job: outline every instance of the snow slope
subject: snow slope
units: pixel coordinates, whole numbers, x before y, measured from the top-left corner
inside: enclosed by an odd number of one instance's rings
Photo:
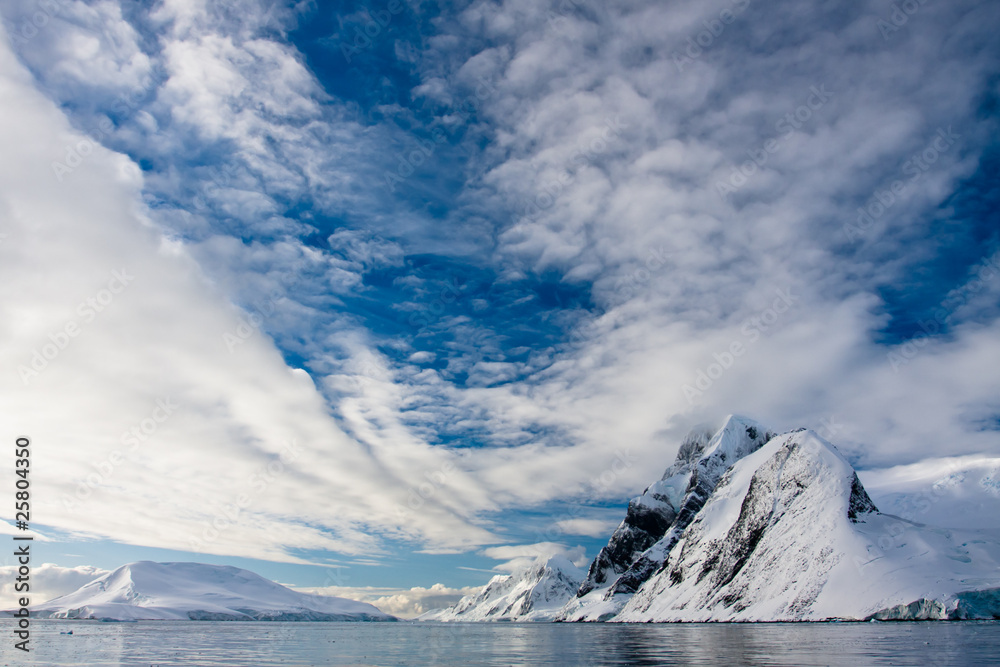
[[[938,529],[879,513],[849,463],[830,444],[812,432],[804,430],[778,436],[756,451],[742,458],[723,476],[709,499],[669,553],[665,565],[628,600],[614,621],[793,621],[833,619],[989,617],[1000,614],[1000,543],[981,532]]]
[[[477,594],[464,597],[454,606],[446,610],[436,610],[422,616],[416,620],[455,621],[551,621],[567,599],[574,595],[584,580],[584,572],[562,556],[557,555],[546,558],[540,558],[528,566],[509,575],[497,575]]]
[[[730,415],[715,433],[700,428],[689,434],[680,447],[675,462],[665,472],[660,480],[646,489],[642,495],[630,501],[625,519],[591,565],[587,579],[574,598],[570,599],[557,616],[558,620],[575,621],[604,621],[615,615],[647,579],[660,569],[668,554],[711,495],[723,474],[737,461],[763,446],[774,434],[758,422],[745,417]]]
[[[922,523],[953,528],[986,529],[1000,531],[1000,458],[981,456],[965,456],[926,460],[918,463],[879,470],[859,471],[858,474],[876,505],[884,512]]]
[[[274,620],[297,621],[396,621],[370,604],[334,597],[307,594],[294,591],[246,570],[233,567],[191,563],[160,563],[142,561],[125,565],[89,583],[72,593],[53,599],[32,610],[38,617],[83,619],[146,620]]]

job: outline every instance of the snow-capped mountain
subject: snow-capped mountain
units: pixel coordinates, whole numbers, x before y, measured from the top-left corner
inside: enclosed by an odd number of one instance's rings
[[[562,556],[557,555],[546,558],[540,558],[526,567],[512,573],[493,577],[479,593],[465,597],[448,610],[428,612],[417,620],[456,621],[550,621],[566,601],[576,593],[585,577],[584,572]]]
[[[73,593],[53,599],[33,609],[32,614],[41,617],[79,619],[144,620],[248,620],[313,621],[393,621],[397,619],[368,604],[342,598],[299,593],[241,568],[193,563],[159,563],[142,561],[125,565],[85,585]]]
[[[774,434],[761,424],[749,418],[732,415],[727,418],[721,428],[713,433],[705,429],[696,429],[683,441],[673,465],[668,468],[660,480],[646,489],[642,495],[630,501],[625,519],[591,565],[585,583],[557,616],[560,621],[605,620],[614,616],[643,584],[662,567],[667,555],[707,501],[722,476],[735,462],[764,445]]]
[[[778,435],[752,419],[731,415],[717,432],[695,431],[682,443],[675,462],[658,481],[629,503],[626,516],[585,574],[561,558],[540,561],[516,574],[496,576],[479,594],[465,598],[453,608],[423,616],[424,620],[527,620],[649,622],[1000,618],[1000,531],[946,527],[947,507],[957,498],[979,509],[993,502],[997,476],[996,459],[963,460],[944,469],[932,470],[921,464],[910,469],[868,473],[883,499],[892,500],[918,494],[929,506],[922,514],[939,520],[939,526],[879,511],[855,470],[831,443],[805,428]],[[973,519],[966,526],[982,526]]]
[[[777,436],[760,449],[743,457],[722,477],[711,496],[671,550],[662,568],[630,598],[613,621],[792,621],[838,619],[941,618],[1000,617],[1000,543],[981,532],[933,528],[878,512],[852,467],[833,446],[812,432],[804,430]]]

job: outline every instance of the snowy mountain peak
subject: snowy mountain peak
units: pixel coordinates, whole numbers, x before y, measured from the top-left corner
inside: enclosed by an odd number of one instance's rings
[[[714,472],[727,469],[737,460],[757,449],[775,435],[769,429],[758,422],[749,418],[736,415],[729,415],[722,426],[707,445],[704,452],[698,461],[698,467],[706,470],[710,469]]]
[[[685,465],[696,465],[698,461],[711,455],[713,451],[718,450],[728,455],[733,454],[732,447],[742,441],[745,434],[752,441],[757,440],[759,434],[767,433],[769,429],[755,420],[740,415],[729,414],[718,427],[701,426],[693,428],[682,441],[673,465],[666,470],[662,479],[670,477],[673,471]]]
[[[120,598],[139,603],[151,591],[178,593],[177,587],[182,586],[189,581],[202,582],[206,580],[229,584],[231,590],[234,583],[241,587],[245,585],[268,588],[278,585],[251,572],[234,567],[211,565],[189,562],[160,563],[149,561],[138,561],[121,566],[105,576],[88,583],[73,595],[85,592],[89,594],[97,594],[104,598]]]
[[[329,620],[354,621],[396,620],[369,604],[340,598],[299,593],[241,568],[187,562],[167,563],[141,561],[124,565],[69,594],[40,605],[36,610],[37,616],[59,618],[102,618],[124,620]]]
[[[669,554],[661,570],[628,600],[614,621],[748,621],[903,618],[913,610],[943,610],[958,616],[982,612],[1000,580],[997,575],[998,544],[972,540],[944,531],[933,532],[879,513],[851,466],[835,447],[811,431],[803,430],[776,437],[759,450],[741,459],[723,476],[709,500]],[[972,588],[987,589],[973,601],[966,592]]]
[[[465,597],[456,607],[434,615],[439,620],[680,621],[784,621],[894,619],[1000,618],[1000,542],[990,533],[936,528],[879,512],[851,464],[833,445],[809,429],[798,429],[778,435],[754,420],[731,414],[718,430],[696,429],[681,442],[675,461],[661,478],[629,502],[626,516],[585,575],[563,559],[540,560],[514,574],[496,576],[476,595]],[[987,464],[975,463],[977,485],[992,490],[995,476]],[[926,479],[929,473],[915,469],[913,478]],[[964,462],[959,473],[973,464]]]
[[[1000,544],[989,534],[937,529],[879,512],[854,469],[837,448],[812,431],[800,428],[777,436],[754,420],[732,415],[711,437],[697,431],[683,441],[676,460],[661,479],[630,503],[625,520],[591,566],[587,582],[557,615],[558,620],[673,621],[755,621],[890,618],[987,618],[1000,615]],[[654,538],[664,523],[669,525],[653,545],[636,554],[635,545]]]
[[[738,415],[729,415],[718,430],[711,431],[704,427],[695,428],[682,442],[674,463],[667,469],[661,479],[646,489],[642,495],[631,500],[624,520],[590,566],[586,580],[577,593],[578,598],[591,597],[577,604],[565,617],[577,618],[595,603],[601,618],[612,611],[605,600],[618,594],[631,594],[658,569],[670,547],[693,519],[711,493],[722,474],[736,461],[759,448],[773,435],[768,428],[754,420]]]
[[[693,428],[682,441],[677,454],[673,465],[667,469],[661,479],[665,479],[670,476],[670,471],[675,467],[685,465],[694,465],[702,455],[706,447],[716,433],[719,429],[710,428],[706,426]]]
[[[465,597],[453,607],[443,611],[435,611],[420,618],[424,620],[453,621],[544,621],[551,620],[567,599],[576,592],[584,578],[584,572],[563,556],[555,555],[537,559],[528,565],[510,574],[494,576],[479,593]]]
[[[577,577],[581,574],[581,570],[562,554],[556,554],[548,557],[539,558],[527,568],[528,572],[541,576],[545,575],[569,577]]]

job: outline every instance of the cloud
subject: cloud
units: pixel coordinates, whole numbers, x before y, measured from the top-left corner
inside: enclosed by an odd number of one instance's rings
[[[514,572],[527,566],[539,559],[548,558],[555,555],[562,555],[579,567],[586,567],[589,561],[586,556],[584,547],[580,546],[568,547],[564,544],[551,542],[539,542],[539,543],[519,545],[506,545],[486,548],[480,552],[484,556],[503,561],[493,567],[494,571],[509,572]]]
[[[92,100],[94,96],[90,91],[98,90],[114,98],[127,90],[143,88],[152,74],[152,62],[139,45],[140,35],[123,16],[119,3],[106,1],[87,3],[74,0],[63,0],[56,2],[33,2],[16,0],[6,6],[4,13],[9,22],[11,40],[25,47],[19,51],[30,65],[45,68],[50,83],[63,89],[62,94],[82,95]]]
[[[587,519],[579,518],[581,519],[569,519],[557,521],[554,525],[557,530],[569,535],[579,535],[600,538],[609,536],[620,522],[615,520]]]
[[[29,599],[35,605],[72,592],[92,581],[108,573],[109,571],[90,566],[64,567],[49,563],[44,563],[39,566],[32,566]],[[0,588],[0,592],[6,600],[12,601],[24,595],[15,590],[15,579],[18,575],[18,565],[0,565],[0,575],[4,582]]]
[[[0,276],[23,289],[2,304],[4,319],[18,324],[5,329],[4,374],[0,379],[3,412],[17,416],[17,432],[31,435],[35,464],[47,473],[32,480],[38,490],[35,522],[74,535],[105,537],[131,544],[297,562],[303,550],[328,550],[348,554],[378,554],[380,533],[452,548],[495,541],[473,518],[483,495],[447,452],[436,451],[411,438],[401,438],[388,450],[375,453],[345,433],[330,417],[324,399],[308,375],[288,367],[271,339],[259,333],[260,317],[235,308],[206,278],[184,244],[164,236],[152,223],[140,196],[141,174],[129,158],[96,145],[75,131],[55,106],[34,90],[29,76],[5,46],[0,52],[4,84],[21,102],[3,113],[5,159],[0,166],[4,238]],[[426,473],[437,473],[433,497],[412,499]],[[69,150],[78,155],[65,172],[52,168]],[[338,493],[326,503],[314,502],[332,489]]]
[[[708,4],[476,2],[436,16],[417,60],[406,55],[407,89],[338,91],[289,36],[306,7],[269,14],[264,6],[169,1],[148,16],[106,3],[72,3],[29,43],[14,42],[30,73],[3,49],[3,82],[22,102],[3,111],[1,278],[24,288],[4,304],[4,367],[29,366],[38,352],[44,373],[0,379],[2,407],[39,443],[47,467],[44,525],[143,544],[287,560],[312,550],[376,555],[387,537],[426,551],[472,550],[503,541],[504,511],[558,500],[586,504],[632,496],[670,463],[687,428],[731,412],[751,414],[779,429],[833,423],[829,436],[861,466],[886,466],[934,457],[996,451],[999,378],[984,372],[1000,358],[995,279],[977,277],[999,240],[962,202],[987,201],[996,94],[996,17],[980,2],[927,5],[888,40],[878,31],[879,3],[823,8],[717,0]],[[610,523],[574,515],[556,528],[592,537]],[[707,26],[736,5],[743,11],[717,35]],[[384,184],[403,162],[414,170],[396,190]],[[509,564],[532,553],[490,552]],[[941,132],[957,140],[927,154]],[[16,4],[13,26],[31,3]]]
[[[469,587],[453,588],[437,583],[429,587],[414,587],[407,589],[396,589],[380,587],[344,587],[336,586],[320,588],[296,588],[303,592],[342,597],[372,604],[384,612],[402,618],[413,618],[431,610],[447,608],[457,603],[462,597],[478,592],[481,587]]]
[[[992,301],[973,323],[955,312],[948,334],[917,339],[920,352],[894,368],[888,356],[898,349],[883,341],[902,305],[888,298],[916,287],[912,273],[955,261],[981,262],[936,237],[935,220],[987,157],[995,119],[977,116],[977,104],[996,93],[985,82],[996,69],[996,53],[972,65],[969,49],[945,47],[957,30],[969,44],[985,44],[989,19],[974,3],[936,7],[888,43],[876,29],[874,4],[826,13],[754,5],[682,68],[672,60],[731,3],[681,7],[622,5],[559,13],[557,21],[546,20],[547,7],[473,2],[453,30],[482,24],[482,36],[504,41],[504,58],[466,58],[498,91],[481,109],[490,122],[492,143],[481,178],[469,183],[468,197],[481,206],[504,206],[510,217],[498,232],[497,259],[514,272],[555,271],[566,281],[590,280],[595,316],[574,326],[573,344],[554,350],[552,364],[524,379],[468,393],[494,432],[550,429],[568,435],[572,448],[526,445],[483,453],[475,462],[494,491],[530,504],[598,477],[624,442],[643,466],[622,471],[601,493],[623,493],[649,482],[646,465],[665,466],[687,427],[733,410],[756,415],[779,428],[815,426],[832,417],[842,426],[833,437],[861,466],[996,449],[996,430],[979,428],[968,415],[996,413],[996,379],[972,367],[995,359],[997,310]],[[880,220],[880,231],[852,244],[844,230],[894,179],[914,183]],[[960,145],[931,151],[927,170],[911,162],[942,132],[961,136]],[[448,78],[435,70],[435,85],[461,86],[462,64]],[[984,258],[998,241],[985,230]],[[780,292],[792,296],[776,313],[774,302]]]

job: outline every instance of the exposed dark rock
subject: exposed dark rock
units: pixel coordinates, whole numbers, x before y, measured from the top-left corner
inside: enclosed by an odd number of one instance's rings
[[[630,500],[625,518],[591,564],[586,579],[576,595],[580,598],[593,590],[613,582],[632,567],[638,557],[660,540],[677,519],[677,510],[668,497],[656,492],[654,484],[640,496]],[[689,434],[681,444],[674,463],[664,474],[661,481],[686,473],[695,466],[714,433],[706,429],[697,429]],[[651,573],[640,567],[633,577],[639,572],[643,573],[643,582]],[[658,569],[660,563],[650,564]]]
[[[878,512],[877,508],[872,501],[855,473],[852,480],[851,491],[848,512],[848,516],[851,521],[857,523],[862,514]]]
[[[682,446],[678,459],[684,454],[689,465],[693,456],[700,456],[691,468],[690,479],[683,501],[675,519],[654,547],[637,555],[631,565],[619,576],[610,589],[610,594],[634,594],[642,584],[665,567],[667,555],[676,545],[684,531],[693,521],[708,500],[721,478],[733,463],[762,446],[776,434],[753,425],[744,425],[745,438],[730,454],[723,448],[700,457],[705,449],[705,444],[699,449],[692,447],[687,450]],[[668,473],[679,464],[675,463]]]

